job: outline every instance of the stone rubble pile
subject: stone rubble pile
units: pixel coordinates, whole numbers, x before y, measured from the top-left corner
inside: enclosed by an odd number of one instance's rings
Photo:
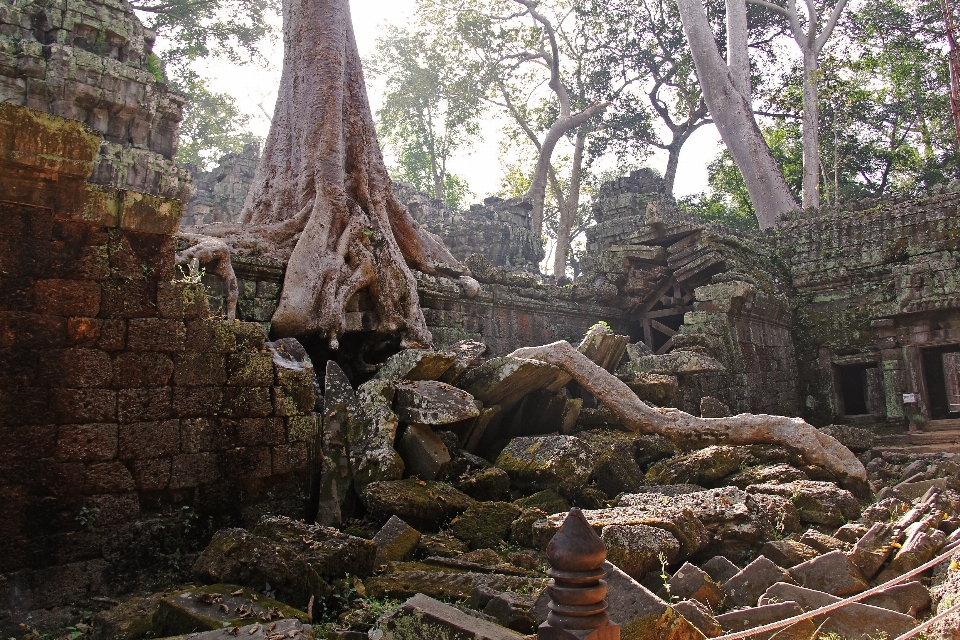
[[[776,445],[711,446],[684,452],[663,437],[620,431],[615,421],[596,427],[604,408],[562,370],[542,362],[507,356],[483,360],[484,345],[468,341],[443,352],[412,348],[390,357],[370,380],[354,387],[334,361],[327,363],[323,387],[316,525],[268,516],[254,529],[222,529],[193,566],[194,578],[221,593],[268,587],[269,595],[294,608],[318,637],[397,639],[432,637],[518,638],[534,633],[547,614],[545,549],[571,506],[578,506],[606,546],[609,614],[625,640],[696,639],[747,629],[821,607],[901,576],[960,542],[960,459],[952,455],[905,455],[868,449],[862,453],[876,496],[857,496],[840,486],[826,469],[805,463],[797,453]],[[933,591],[928,571],[828,615],[815,616],[780,633],[777,638],[812,638],[818,630],[850,639],[900,635],[960,593],[960,580],[946,562],[937,569]],[[625,339],[598,325],[578,348],[600,366],[614,372],[635,361]],[[188,624],[163,623],[164,635],[186,633]]]

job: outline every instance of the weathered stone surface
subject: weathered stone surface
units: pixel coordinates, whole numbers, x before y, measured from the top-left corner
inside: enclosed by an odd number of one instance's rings
[[[466,554],[469,550],[466,544],[456,538],[447,532],[443,532],[435,534],[422,534],[417,549],[418,555],[425,557],[431,556],[456,558]]]
[[[475,501],[446,483],[431,481],[420,481],[411,479],[369,483],[363,490],[363,498],[368,511],[373,517],[384,521],[394,514],[418,529],[436,531],[441,524],[467,509]]]
[[[789,574],[803,587],[842,597],[855,594],[867,589],[869,585],[854,564],[841,551],[834,551],[802,563],[790,569]]]
[[[723,583],[721,587],[729,599],[728,605],[740,607],[751,607],[756,606],[759,598],[769,587],[778,582],[786,582],[793,583],[793,580],[787,572],[765,557],[760,556],[731,578]]]
[[[711,611],[704,605],[698,601],[694,600],[685,600],[673,605],[673,609],[700,631],[708,638],[720,636],[723,632],[721,627],[714,617]]]
[[[390,357],[377,372],[375,377],[380,379],[416,381],[427,380],[438,380],[454,363],[457,357],[454,353],[445,351],[439,352],[423,349],[405,349]]]
[[[420,563],[409,562],[389,565],[387,572],[367,578],[364,583],[368,596],[376,598],[406,598],[420,593],[447,601],[464,599],[477,588],[482,587],[501,592],[508,591],[523,593],[535,592],[545,586],[547,580],[540,578],[532,578],[488,572],[482,573],[449,567],[442,567]]]
[[[395,381],[393,386],[396,390],[393,407],[402,422],[435,425],[444,425],[478,417],[480,412],[474,402],[473,396],[456,387],[432,380],[425,380],[417,382]]]
[[[445,353],[450,353],[454,354],[455,360],[451,367],[438,379],[442,382],[450,384],[457,384],[459,379],[468,368],[487,351],[487,346],[481,342],[474,340],[462,340],[445,348]]]
[[[931,604],[930,592],[919,581],[912,581],[891,586],[878,593],[867,597],[860,601],[863,604],[890,610],[917,618],[921,612],[926,610]]]
[[[303,346],[294,338],[284,338],[265,345],[273,358],[275,382],[274,389],[274,407],[276,415],[300,415],[313,412],[317,402],[314,367],[310,358]]]
[[[269,638],[279,636],[293,640],[315,640],[315,634],[311,625],[305,624],[297,619],[280,619],[269,623],[257,622],[238,627],[227,627],[214,630],[171,637],[167,640],[234,640],[237,636],[250,640],[265,640]]]
[[[730,416],[731,412],[729,406],[716,398],[709,396],[703,396],[700,402],[700,415],[704,418],[721,418]]]
[[[725,484],[736,486],[743,489],[751,485],[764,484],[781,484],[801,480],[807,480],[808,476],[804,472],[786,464],[767,465],[748,467],[729,476],[724,480]]]
[[[520,640],[523,636],[510,630],[469,615],[453,607],[422,594],[417,594],[408,600],[395,611],[380,619],[370,634],[370,640],[444,640],[456,638],[467,638],[479,640]]]
[[[718,611],[723,594],[720,588],[706,572],[689,563],[685,563],[667,582],[667,588],[670,595],[683,599],[695,600],[707,606],[712,611]]]
[[[524,595],[508,592],[504,592],[493,596],[482,609],[483,613],[497,619],[501,625],[520,633],[529,634],[534,632],[536,625],[530,613],[530,611],[537,597],[530,595]]]
[[[874,577],[889,557],[894,548],[893,544],[897,535],[893,523],[881,523],[877,522],[857,542],[848,554],[849,559],[859,570],[866,579],[870,579]]]
[[[852,545],[857,543],[869,530],[869,526],[859,523],[848,523],[841,526],[834,532],[833,537],[841,541]]]
[[[674,536],[663,529],[640,524],[634,525],[608,525],[603,528],[601,536],[607,547],[607,559],[634,579],[639,581],[649,572],[661,568],[661,556],[668,565],[677,559],[680,551],[680,544]]]
[[[362,494],[366,486],[372,482],[399,480],[402,476],[404,469],[404,462],[393,446],[395,442],[399,422],[397,416],[392,410],[395,389],[392,382],[374,379],[363,384],[357,389],[356,412],[351,415],[349,444],[350,458],[350,469],[355,489]]]
[[[819,555],[818,551],[798,541],[785,539],[772,541],[765,543],[759,552],[782,568],[789,568],[815,558]]]
[[[936,528],[942,519],[941,512],[937,512],[932,515],[907,527],[904,532],[905,538],[902,545],[892,559],[876,578],[880,584],[919,566],[933,557],[943,544],[946,538],[946,533]]]
[[[847,547],[845,543],[835,537],[824,534],[814,529],[809,529],[804,532],[800,538],[800,542],[815,549],[821,553],[827,553],[835,550],[844,551]]]
[[[342,369],[332,359],[326,363],[324,390],[325,389],[321,438],[321,446],[323,453],[319,494],[319,506],[316,520],[320,525],[339,525],[342,521],[341,506],[351,485],[350,468],[350,414],[357,411],[355,394],[353,388]]]
[[[512,486],[523,491],[541,491],[547,489],[553,489],[569,495],[574,493],[585,485],[597,462],[597,454],[586,442],[573,436],[554,435],[552,436],[522,437],[511,440],[497,458],[496,466],[507,472],[510,477]]]
[[[500,501],[509,499],[510,478],[506,472],[496,467],[492,467],[479,470],[466,476],[461,476],[454,481],[454,486],[476,500],[485,501]]]
[[[611,371],[617,368],[626,350],[627,345],[630,341],[629,336],[615,335],[611,329],[604,323],[597,323],[589,329],[577,349],[602,368]]]
[[[557,390],[570,380],[570,376],[552,365],[538,361],[511,357],[501,357],[492,359],[464,374],[458,385],[486,406],[498,405],[506,412],[528,394],[539,389]]]
[[[860,504],[850,491],[839,488],[832,483],[801,480],[780,485],[768,484],[747,487],[747,493],[766,493],[790,498],[799,511],[801,521],[833,527],[857,519],[860,515]]]
[[[740,468],[741,456],[737,447],[721,446],[711,446],[656,463],[646,473],[646,484],[666,484],[689,483],[703,485],[710,485],[735,472]]]
[[[859,453],[870,450],[874,445],[875,438],[872,431],[847,425],[834,425],[836,424],[821,428],[822,432],[833,437],[845,446],[855,453]]]
[[[632,493],[642,489],[644,482],[644,475],[636,461],[636,436],[618,431],[594,430],[580,433],[576,436],[589,443],[598,454],[598,459],[591,476],[599,489],[609,496],[616,496],[622,493]]]
[[[665,375],[684,375],[725,372],[726,368],[717,360],[698,352],[692,351],[675,350],[667,354],[642,356],[625,364],[617,370],[617,375],[627,375],[635,373],[651,373]]]
[[[346,574],[365,576],[373,570],[377,547],[373,542],[344,534],[330,528],[306,524],[281,517],[266,517],[252,532],[241,529],[225,529],[218,531],[192,568],[193,575],[206,583],[232,583],[259,588],[268,582],[276,589],[279,599],[305,608],[311,596],[320,599],[329,595],[328,581]]]
[[[513,503],[522,509],[529,509],[533,508],[538,509],[547,514],[566,513],[570,511],[570,504],[562,496],[552,489],[548,489],[538,492],[526,497],[515,500]]]
[[[844,638],[855,640],[866,640],[884,635],[895,637],[908,631],[916,626],[916,621],[909,616],[886,609],[858,603],[852,603],[835,611],[813,618],[813,622],[824,632],[833,632]],[[819,591],[808,589],[791,584],[777,583],[767,590],[761,599],[761,603],[780,602],[788,600],[795,601],[807,611],[836,602],[842,599]]]
[[[521,515],[522,510],[513,504],[506,502],[474,502],[453,523],[451,529],[454,535],[468,544],[471,549],[493,548],[510,539],[511,531],[511,526],[514,520]]]
[[[608,614],[612,623],[620,626],[620,640],[700,640],[704,637],[701,632],[674,609],[610,562],[604,562],[604,568],[606,573]],[[531,610],[531,615],[538,624],[545,621],[548,613],[549,595],[544,589]]]
[[[724,556],[717,555],[712,558],[703,564],[701,568],[718,584],[722,584],[741,571],[741,569]]]
[[[401,561],[406,559],[413,553],[421,539],[420,532],[406,524],[402,519],[394,515],[390,517],[374,537],[373,541],[377,547],[377,553],[375,563],[379,565],[388,562]]]
[[[158,607],[159,600],[168,594],[156,593],[143,598],[135,597],[124,601],[114,608],[94,613],[92,620],[98,631],[118,640],[139,640],[153,631],[153,616]]]
[[[664,375],[651,373],[638,373],[622,377],[622,381],[643,401],[657,406],[672,406],[679,391],[679,385],[677,376]]]
[[[762,606],[730,612],[716,617],[717,621],[726,633],[742,631],[789,618],[803,613],[803,609],[794,601],[784,601],[773,604],[766,604]],[[809,640],[816,635],[817,629],[813,622],[805,620],[780,630],[750,636],[759,640],[769,640],[775,636],[778,640]]]
[[[451,458],[449,451],[441,439],[437,436],[429,425],[412,424],[407,426],[397,445],[398,450],[404,461],[406,469],[411,476],[415,476],[423,480],[434,480],[444,475]]]
[[[280,602],[259,594],[256,589],[248,589],[232,584],[216,584],[211,586],[197,587],[173,593],[160,599],[153,621],[153,632],[161,637],[222,629],[226,626],[231,627],[243,626],[252,622],[268,622],[274,620],[291,619],[309,623],[309,616]]]

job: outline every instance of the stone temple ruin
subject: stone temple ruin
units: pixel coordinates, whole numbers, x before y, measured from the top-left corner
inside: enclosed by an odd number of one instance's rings
[[[435,348],[348,353],[378,322],[363,294],[351,301],[342,353],[329,353],[308,338],[268,340],[286,265],[255,256],[233,256],[240,292],[236,321],[223,318],[223,282],[210,273],[193,282],[174,268],[179,225],[235,220],[256,164],[251,146],[207,173],[173,164],[181,102],[151,72],[151,38],[122,1],[73,3],[0,5],[0,429],[6,451],[0,461],[0,626],[9,638],[74,624],[79,607],[93,607],[82,623],[98,636],[133,640],[198,633],[207,638],[423,638],[427,627],[446,637],[521,639],[549,617],[545,549],[573,505],[606,545],[609,617],[624,639],[698,640],[774,622],[860,594],[862,602],[797,622],[782,637],[810,638],[818,629],[852,639],[901,634],[952,606],[960,581],[947,560],[960,540],[960,319],[957,268],[960,194],[950,188],[918,200],[867,202],[785,218],[772,231],[750,233],[704,223],[676,207],[657,175],[641,170],[605,185],[595,197],[588,256],[576,281],[558,287],[537,274],[543,242],[532,235],[528,203],[493,199],[458,214],[402,184],[396,190],[416,218],[440,237],[483,286],[479,294],[452,280],[418,274],[418,290]],[[799,416],[844,444],[866,481],[786,440],[748,444],[678,443],[659,433],[637,433],[565,368],[514,351],[561,340],[665,414],[675,407],[704,419],[748,412]],[[957,618],[947,618],[933,637],[957,638]]]

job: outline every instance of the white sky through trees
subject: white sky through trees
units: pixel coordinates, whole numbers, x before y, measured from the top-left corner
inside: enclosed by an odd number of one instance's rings
[[[270,53],[271,68],[235,67],[226,63],[217,62],[197,68],[210,78],[210,89],[236,97],[238,108],[252,116],[251,127],[256,136],[266,137],[270,123],[260,108],[271,114],[274,107],[282,62],[282,43],[278,40]],[[489,116],[483,125],[481,134],[469,154],[463,153],[454,156],[449,163],[449,171],[467,180],[473,195],[470,201],[478,201],[500,190],[504,168],[499,156],[500,132],[506,120]],[[402,26],[415,9],[415,0],[351,0],[352,17],[361,58],[368,58],[373,54],[381,25],[386,22]],[[681,154],[674,194],[678,197],[705,190],[707,178],[706,164],[715,158],[721,147],[716,129],[711,125],[698,130],[684,146]],[[372,110],[376,113],[380,104],[380,87],[368,80],[368,89]],[[662,172],[666,165],[666,152],[658,152],[644,163]],[[558,145],[558,155],[568,152]]]

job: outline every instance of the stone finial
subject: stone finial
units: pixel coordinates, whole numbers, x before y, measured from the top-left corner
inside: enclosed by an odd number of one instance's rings
[[[573,507],[558,531],[548,545],[546,554],[551,567],[547,574],[553,579],[548,587],[550,601],[548,618],[538,629],[538,640],[620,640],[620,627],[610,623],[606,604],[607,583],[602,579],[605,574],[603,566],[606,555],[606,546],[589,524],[580,509]]]

